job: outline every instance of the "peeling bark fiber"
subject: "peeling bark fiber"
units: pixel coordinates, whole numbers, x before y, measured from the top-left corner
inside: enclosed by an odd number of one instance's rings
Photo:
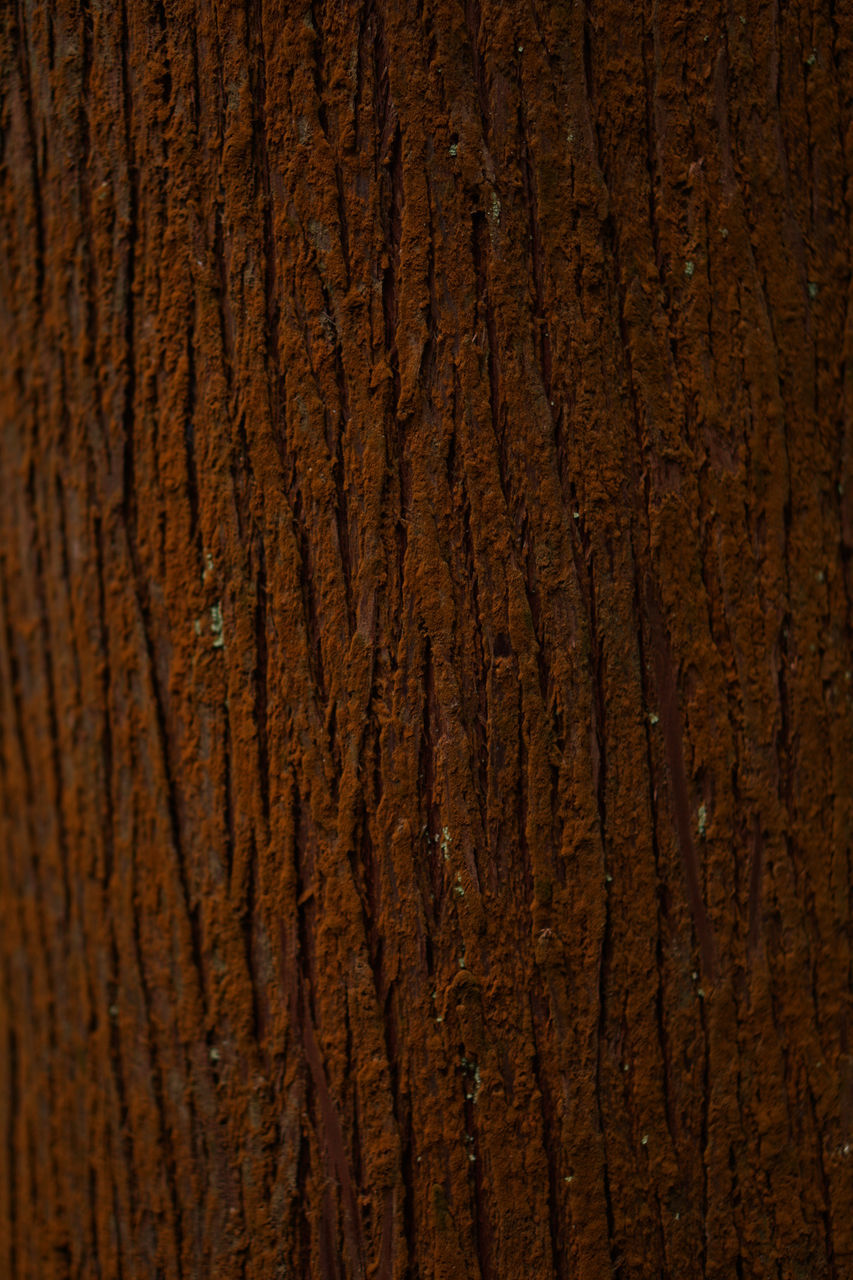
[[[853,0],[641,0],[3,0],[0,30],[0,1276],[14,1280],[853,1280],[853,277]]]

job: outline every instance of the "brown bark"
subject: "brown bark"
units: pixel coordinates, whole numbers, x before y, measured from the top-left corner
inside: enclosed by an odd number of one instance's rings
[[[853,142],[853,11],[849,0],[697,6],[531,0],[333,0],[297,6],[266,0],[9,0],[0,11],[0,484],[0,1273],[10,1277],[554,1278],[853,1277],[853,1061],[851,1007],[853,392],[850,237]]]

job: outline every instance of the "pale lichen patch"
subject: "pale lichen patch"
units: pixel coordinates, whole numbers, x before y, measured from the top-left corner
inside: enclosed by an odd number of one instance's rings
[[[216,602],[210,609],[210,627],[213,638],[213,648],[224,648],[223,620],[222,611],[220,602]]]

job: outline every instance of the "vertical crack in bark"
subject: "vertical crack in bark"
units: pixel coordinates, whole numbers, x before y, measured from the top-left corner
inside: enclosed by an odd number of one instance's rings
[[[529,807],[529,765],[528,736],[530,732],[529,714],[525,701],[522,682],[519,677],[517,688],[518,692],[517,720],[518,738],[517,748],[518,753],[517,822],[516,826],[520,866],[524,893],[524,907],[529,911],[534,891],[533,874],[527,828]]]
[[[478,210],[472,216],[472,250],[477,292],[477,320],[484,322],[487,347],[487,360],[490,400],[491,423],[497,448],[497,456],[501,489],[508,512],[507,474],[508,467],[505,432],[505,417],[502,402],[501,376],[495,316],[489,295],[487,249],[488,232],[485,213]],[[479,342],[483,335],[478,330],[474,339]]]
[[[347,1159],[342,1129],[329,1088],[303,985],[302,996],[302,1033],[305,1056],[318,1098],[328,1153],[340,1185],[343,1202],[344,1237],[352,1276],[359,1279],[365,1276],[360,1227],[354,1188]]]
[[[127,168],[127,200],[124,273],[125,277],[124,296],[125,321],[124,328],[124,366],[125,390],[122,420],[123,430],[123,458],[122,462],[123,496],[122,508],[130,544],[136,544],[135,438],[135,404],[136,382],[135,337],[135,277],[138,234],[138,178],[133,131],[133,118],[130,76],[130,55],[127,0],[121,0],[121,71],[124,126],[125,161]]]
[[[21,96],[28,137],[29,165],[33,196],[33,224],[35,232],[35,250],[31,264],[34,282],[34,315],[38,315],[42,308],[45,270],[45,248],[44,205],[39,169],[32,81],[30,69],[31,47],[28,25],[25,19],[23,0],[16,0],[16,23],[18,39],[18,59],[21,82]]]
[[[120,1028],[118,1023],[120,979],[120,962],[114,919],[110,924],[108,997],[110,1001],[108,1008],[109,1026],[109,1068],[118,1103],[118,1115],[116,1124],[115,1107],[111,1109],[111,1131],[115,1146],[112,1152],[112,1176],[114,1201],[119,1196],[118,1171],[123,1172],[128,1196],[130,1216],[133,1221],[138,1210],[136,1193],[137,1179],[140,1173],[133,1149],[127,1093],[122,1061]],[[119,1211],[115,1215],[120,1267],[125,1217]]]
[[[222,809],[224,820],[225,873],[230,892],[233,892],[233,881],[235,850],[235,819],[232,794],[232,760],[230,710],[227,698],[221,707],[222,727],[222,753],[223,765],[222,788]]]
[[[488,838],[487,810],[489,745],[488,736],[487,657],[484,637],[477,560],[471,528],[471,504],[463,467],[460,479],[460,502],[462,549],[465,567],[465,577],[470,586],[473,607],[471,612],[475,638],[475,676],[478,708],[474,718],[472,734],[476,793],[481,829],[484,841]],[[481,864],[478,868],[480,883],[485,885],[490,879],[488,867]]]
[[[200,495],[196,456],[195,433],[196,398],[197,394],[194,344],[195,338],[192,316],[188,314],[186,350],[186,393],[184,411],[184,436],[189,514],[189,530],[190,542],[195,543],[199,572],[204,572],[204,553],[200,520]]]
[[[349,397],[341,337],[335,320],[334,309],[327,287],[323,282],[322,290],[326,312],[331,330],[338,403],[337,421],[331,420],[330,446],[336,494],[335,513],[339,552],[350,637],[354,634],[356,627],[355,609],[353,595],[353,582],[354,574],[350,541],[350,519],[347,492],[348,488],[344,456],[344,442],[350,423]]]
[[[163,1245],[173,1254],[172,1260],[179,1275],[183,1250],[183,1232],[178,1185],[178,1165],[174,1142],[168,1139],[169,1127],[166,1113],[163,1076],[158,1052],[159,1038],[155,1030],[149,981],[146,975],[144,959],[145,948],[142,940],[140,913],[136,907],[140,894],[138,859],[133,855],[131,862],[131,900],[134,905],[131,920],[133,936],[132,946],[141,998],[143,1019],[146,1032],[145,1052],[157,1125],[156,1142],[162,1156],[156,1178],[164,1180],[169,1205],[164,1206],[167,1238]],[[134,810],[130,835],[130,848],[135,849],[137,826],[136,814]]]
[[[320,271],[320,282],[324,304],[324,312],[330,331],[338,401],[337,420],[333,419],[326,408],[328,441],[336,492],[335,514],[339,549],[350,635],[355,632],[355,613],[353,597],[353,567],[350,543],[350,522],[344,454],[344,442],[350,423],[349,394],[342,338],[338,325],[338,299],[332,299],[327,281]],[[349,242],[342,171],[339,159],[337,135],[330,128],[325,99],[325,81],[322,24],[318,22],[313,5],[309,9],[315,32],[313,44],[314,58],[313,75],[318,117],[324,138],[331,156],[334,173],[340,243],[347,289],[350,283]]]
[[[559,1204],[559,1172],[560,1150],[558,1143],[561,1137],[558,1113],[552,1096],[538,1045],[537,1026],[542,1027],[546,1020],[544,1002],[535,987],[531,993],[531,1010],[533,1021],[533,1039],[534,1049],[533,1064],[536,1087],[539,1094],[545,1157],[548,1169],[548,1221],[551,1262],[555,1280],[568,1280],[567,1258],[561,1244]]]
[[[25,806],[29,823],[34,810],[34,774],[26,739],[21,672],[16,650],[15,636],[9,604],[8,572],[6,558],[0,550],[0,611],[4,641],[4,651],[8,667],[7,678],[4,682],[12,705],[12,717],[20,762],[25,781]]]
[[[18,1226],[21,1216],[19,1210],[19,1177],[15,1131],[21,1112],[21,1095],[19,1077],[18,1039],[15,1032],[10,1025],[7,1032],[6,1075],[8,1082],[8,1092],[5,1102],[8,1116],[5,1136],[8,1215],[8,1243],[9,1277],[18,1276],[18,1255],[17,1244]],[[12,986],[9,977],[8,966],[4,965],[4,1003],[8,1000],[5,1010],[6,1016],[11,1019],[14,1006],[11,997]]]
[[[321,629],[317,611],[313,557],[308,535],[301,490],[294,480],[291,501],[296,520],[296,533],[300,557],[300,570],[299,575],[303,606],[303,611],[314,695],[320,703],[327,703],[328,695],[321,645]]]
[[[268,711],[269,694],[268,681],[268,654],[267,631],[268,592],[265,551],[263,539],[260,535],[257,539],[257,566],[255,588],[256,594],[254,618],[255,658],[254,682],[255,686],[255,717],[257,729],[258,773],[262,812],[265,829],[264,835],[268,839],[270,818],[270,769]]]
[[[482,25],[482,20],[480,0],[465,0],[465,19],[471,50],[473,76],[480,112],[480,120],[484,142],[488,148],[489,141],[490,121],[489,92],[480,44]]]
[[[519,132],[521,137],[523,161],[522,172],[525,200],[528,209],[530,270],[534,291],[534,344],[538,354],[543,386],[553,424],[555,418],[553,396],[552,343],[545,302],[545,266],[542,233],[539,220],[536,178],[530,152],[528,134],[527,105],[525,97],[523,80],[519,71]]]
[[[702,967],[711,985],[716,981],[717,960],[715,942],[702,897],[698,860],[692,836],[690,809],[684,760],[681,724],[671,651],[660,609],[655,599],[651,579],[647,578],[645,591],[647,616],[650,624],[653,654],[655,665],[658,703],[673,792],[673,806],[687,894],[702,959]]]
[[[392,377],[393,395],[393,416],[398,436],[400,460],[404,457],[403,438],[403,425],[398,415],[401,387],[397,333],[399,314],[398,280],[401,267],[400,251],[402,231],[403,194],[402,157],[402,137],[399,123],[396,121],[387,160],[381,157],[381,162],[386,165],[390,190],[387,214],[387,241],[389,245],[388,261],[383,270],[382,287],[385,350]]]
[[[425,903],[435,923],[441,919],[445,893],[445,874],[441,841],[441,814],[435,795],[435,734],[438,727],[438,711],[431,641],[428,634],[422,638],[423,651],[422,695],[423,706],[420,737],[418,791],[424,817],[424,825],[421,834],[426,834],[431,895],[425,897]]]
[[[680,1128],[673,1105],[671,1093],[671,1080],[672,1060],[666,1026],[666,1004],[664,988],[665,962],[663,943],[664,924],[669,914],[669,895],[662,872],[658,833],[659,818],[650,728],[646,709],[652,704],[648,685],[649,667],[644,637],[642,604],[640,596],[640,575],[632,538],[632,562],[634,566],[634,607],[641,685],[643,697],[645,753],[649,810],[651,821],[651,840],[655,871],[655,892],[657,908],[657,921],[655,948],[657,983],[655,994],[655,1020],[661,1059],[662,1086],[668,1131],[674,1152],[679,1148]]]
[[[759,818],[756,814],[753,820],[752,846],[750,867],[749,898],[748,949],[751,959],[758,947],[761,923],[761,887],[763,864],[764,841]]]

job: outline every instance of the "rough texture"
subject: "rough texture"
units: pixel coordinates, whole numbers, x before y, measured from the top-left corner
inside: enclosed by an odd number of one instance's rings
[[[853,1044],[851,945],[853,814],[853,320],[851,314],[853,11],[850,0],[644,5],[622,0],[319,1],[310,7],[260,0],[9,0],[0,10],[0,833],[0,1272],[7,1277],[286,1277],[473,1280],[853,1276]]]

